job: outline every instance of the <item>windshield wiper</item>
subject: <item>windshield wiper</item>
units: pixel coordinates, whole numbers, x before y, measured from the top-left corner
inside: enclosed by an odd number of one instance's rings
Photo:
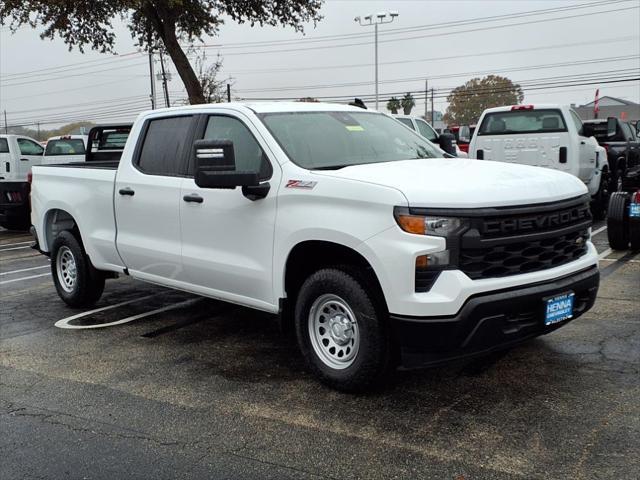
[[[337,164],[339,165],[334,165],[315,167],[310,170],[336,170],[344,168],[350,166],[354,166],[351,164]]]

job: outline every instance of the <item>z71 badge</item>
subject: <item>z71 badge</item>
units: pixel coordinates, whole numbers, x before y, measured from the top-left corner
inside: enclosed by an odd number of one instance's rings
[[[311,189],[313,189],[315,186],[317,182],[315,181],[290,180],[289,180],[288,180],[286,185],[285,188]]]

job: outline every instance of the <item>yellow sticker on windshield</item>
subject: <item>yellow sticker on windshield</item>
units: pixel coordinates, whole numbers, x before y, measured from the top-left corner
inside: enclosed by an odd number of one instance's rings
[[[347,125],[346,128],[347,130],[352,131],[364,131],[364,129],[362,126],[358,125]]]

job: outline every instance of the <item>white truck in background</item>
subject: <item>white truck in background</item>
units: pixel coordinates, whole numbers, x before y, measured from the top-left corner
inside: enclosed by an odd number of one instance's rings
[[[547,104],[505,106],[487,109],[482,114],[470,144],[469,158],[543,167],[568,173],[580,179],[587,187],[591,196],[591,207],[595,218],[600,219],[605,217],[610,194],[610,174],[606,150],[600,146],[595,138],[585,136],[582,121],[576,112],[566,105]],[[612,125],[613,133],[616,125]]]
[[[391,373],[397,364],[413,367],[504,349],[562,326],[589,310],[595,301],[599,280],[596,251],[590,240],[591,217],[586,186],[572,175],[533,167],[444,157],[443,151],[387,115],[344,105],[291,102],[287,103],[231,103],[178,107],[142,113],[136,120],[120,160],[33,168],[32,209],[33,233],[40,251],[50,256],[53,279],[60,298],[73,308],[90,305],[100,298],[107,278],[121,275],[281,315],[283,323],[295,327],[301,351],[311,370],[324,382],[343,391],[367,390]]]
[[[88,135],[64,135],[62,136],[55,136],[48,139],[46,145],[42,164],[58,164],[84,161],[87,147]]]
[[[27,230],[30,224],[29,195],[29,189],[28,176],[32,166],[42,164],[44,149],[35,139],[21,135],[3,134],[0,137],[0,227],[12,230]]]

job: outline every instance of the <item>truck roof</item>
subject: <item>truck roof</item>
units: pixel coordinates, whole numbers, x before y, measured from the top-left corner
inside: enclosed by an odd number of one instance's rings
[[[512,105],[496,107],[487,109],[482,113],[488,113],[499,112],[510,111],[519,107],[523,109],[530,109],[534,110],[541,109],[561,109],[570,108],[565,104],[523,104],[519,105]]]
[[[317,102],[268,102],[236,102],[193,105],[160,109],[146,111],[141,114],[145,116],[153,113],[172,112],[197,112],[201,110],[206,110],[212,107],[238,111],[245,111],[248,109],[256,113],[300,112],[329,111],[345,111],[362,112],[363,109],[353,106],[335,103]]]

